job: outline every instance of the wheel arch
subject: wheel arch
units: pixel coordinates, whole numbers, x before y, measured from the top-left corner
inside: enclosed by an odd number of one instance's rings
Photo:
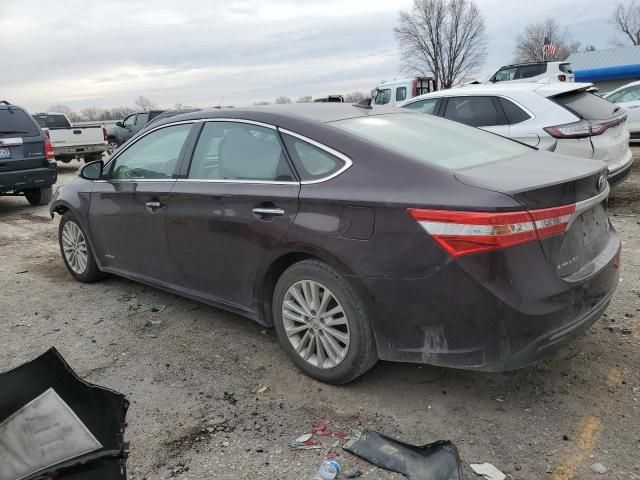
[[[326,263],[345,276],[363,300],[371,313],[372,300],[363,285],[348,266],[333,255],[325,251],[309,245],[295,245],[274,252],[263,261],[256,277],[256,282],[254,286],[254,300],[256,304],[259,321],[268,326],[273,326],[272,309],[272,300],[277,282],[284,271],[292,265],[304,260],[317,260]]]

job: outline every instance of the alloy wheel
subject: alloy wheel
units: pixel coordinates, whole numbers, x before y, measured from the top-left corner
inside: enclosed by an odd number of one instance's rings
[[[298,355],[308,363],[318,368],[325,369],[336,367],[344,360],[349,350],[350,340],[349,321],[342,306],[333,293],[323,285],[315,281],[309,280],[302,280],[291,285],[285,294],[282,307],[282,317],[284,329],[289,341]]]
[[[83,274],[87,267],[88,259],[88,253],[86,240],[79,226],[74,221],[69,221],[64,224],[61,237],[63,252],[69,266],[75,273],[79,275]]]

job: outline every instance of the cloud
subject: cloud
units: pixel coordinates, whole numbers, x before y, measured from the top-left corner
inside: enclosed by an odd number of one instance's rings
[[[393,33],[398,11],[411,7],[412,0],[324,0],[124,0],[89,2],[82,0],[56,0],[55,7],[47,0],[1,0],[0,5],[0,55],[4,66],[0,81],[2,96],[38,112],[55,103],[66,103],[75,108],[131,104],[136,96],[144,95],[161,105],[170,106],[177,102],[205,107],[217,104],[225,96],[225,103],[240,105],[285,95],[295,98],[304,95],[320,96],[357,90],[369,90],[382,80],[400,76],[400,60]],[[529,4],[496,0],[477,0],[486,19],[490,41],[487,69],[491,70],[511,60],[515,35],[528,23],[554,15],[569,26],[583,32],[597,31],[596,25],[602,12],[595,0],[575,1],[542,0]],[[601,38],[575,38],[601,47]]]

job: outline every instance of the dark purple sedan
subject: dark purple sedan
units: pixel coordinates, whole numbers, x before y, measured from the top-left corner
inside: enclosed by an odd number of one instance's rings
[[[76,179],[56,191],[50,210],[61,215],[58,240],[66,267],[78,281],[93,282],[108,272],[229,310],[275,328],[288,357],[307,374],[326,383],[346,383],[367,371],[378,359],[413,362],[487,371],[515,369],[533,363],[585,332],[606,308],[618,283],[620,242],[607,217],[608,182],[604,163],[550,154],[458,123],[404,110],[366,108],[342,104],[315,104],[200,112],[173,117],[147,127],[107,160],[84,165]]]

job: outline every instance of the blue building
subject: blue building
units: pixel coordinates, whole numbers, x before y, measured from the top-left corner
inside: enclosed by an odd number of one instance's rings
[[[601,93],[606,93],[635,80],[640,80],[640,46],[630,46],[610,49],[575,53],[571,54],[566,60],[572,64],[576,82],[587,82],[594,83]]]

